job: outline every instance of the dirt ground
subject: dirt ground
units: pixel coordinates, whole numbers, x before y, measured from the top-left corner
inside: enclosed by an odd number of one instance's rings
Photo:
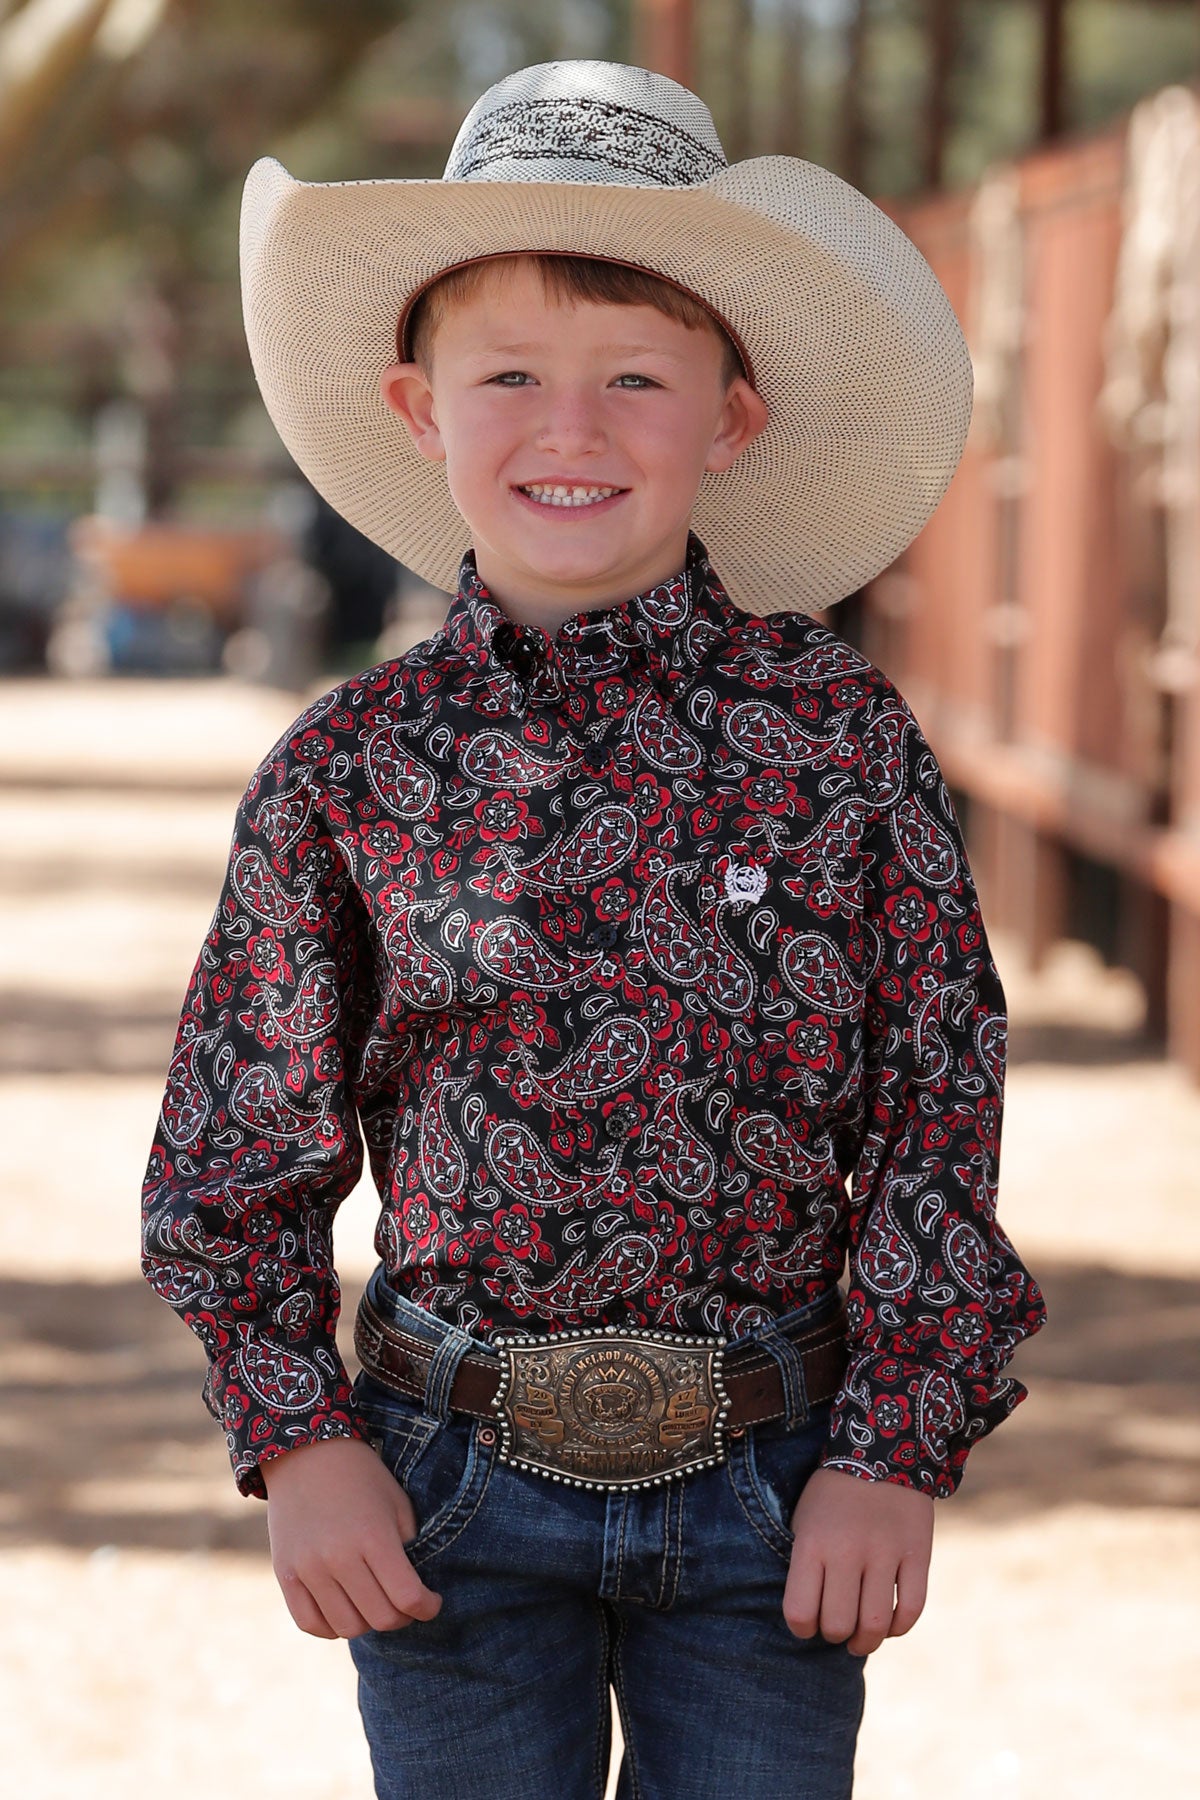
[[[234,1494],[222,1443],[198,1399],[202,1360],[195,1344],[137,1274],[137,1197],[182,992],[216,897],[235,801],[248,773],[298,708],[296,701],[224,683],[0,683],[0,1608],[0,1762],[6,1790],[33,1800],[208,1800],[230,1780],[264,1800],[368,1800],[371,1790],[346,1648],[302,1637],[287,1618],[265,1555],[265,1509]],[[1195,1794],[1200,1739],[1200,1092],[1140,1041],[1137,985],[1077,944],[1063,944],[1035,978],[995,939],[1013,1024],[1001,1181],[1001,1219],[1045,1286],[1052,1324],[1016,1361],[1031,1397],[974,1455],[959,1495],[939,1505],[929,1604],[914,1632],[871,1658],[856,1799],[1108,1800]],[[350,1306],[371,1263],[372,1198],[363,1189],[344,1206],[337,1240]]]

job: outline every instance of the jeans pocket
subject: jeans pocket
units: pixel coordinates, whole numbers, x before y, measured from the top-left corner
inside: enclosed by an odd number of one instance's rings
[[[729,1476],[743,1514],[759,1537],[785,1561],[790,1560],[794,1538],[789,1521],[805,1485],[817,1466],[827,1438],[831,1404],[814,1407],[805,1423],[789,1430],[778,1420],[752,1427],[730,1445]]]
[[[410,1561],[416,1564],[445,1549],[474,1516],[490,1478],[495,1446],[495,1432],[481,1435],[479,1421],[461,1414],[451,1414],[444,1422],[425,1412],[418,1401],[391,1391],[369,1376],[361,1375],[356,1386],[357,1409],[372,1445],[411,1501],[417,1521],[416,1535],[403,1544]]]

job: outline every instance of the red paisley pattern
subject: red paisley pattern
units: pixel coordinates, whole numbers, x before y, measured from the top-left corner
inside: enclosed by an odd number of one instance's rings
[[[238,1485],[261,1495],[260,1461],[300,1443],[360,1432],[334,1333],[340,1296],[332,1262],[332,1216],[362,1171],[361,1129],[382,1201],[376,1247],[407,1297],[483,1339],[512,1326],[549,1332],[607,1322],[738,1336],[848,1279],[851,1360],[824,1457],[829,1466],[946,1495],[958,1485],[970,1445],[1008,1416],[1026,1390],[1003,1372],[1016,1345],[1044,1322],[1043,1296],[994,1219],[1005,1059],[1005,1007],[951,801],[918,721],[888,678],[844,640],[802,612],[754,618],[733,607],[695,534],[678,576],[617,606],[578,613],[552,634],[508,620],[466,554],[445,626],[413,651],[350,680],[312,705],[264,760],[238,809],[228,876],[188,991],[144,1191],[147,1278],[202,1338],[210,1359],[206,1401],[226,1429]]]

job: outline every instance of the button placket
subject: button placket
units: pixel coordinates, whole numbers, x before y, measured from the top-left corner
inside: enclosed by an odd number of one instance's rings
[[[599,740],[590,740],[581,749],[581,760],[591,773],[598,774],[605,772],[610,768],[613,760],[611,749]]]

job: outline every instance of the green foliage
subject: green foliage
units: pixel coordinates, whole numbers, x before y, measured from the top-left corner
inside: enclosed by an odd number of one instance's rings
[[[801,153],[844,172],[846,28],[853,0],[743,0],[697,0],[701,45],[701,86],[723,131],[731,114],[729,44],[737,11],[751,12],[756,22],[747,60],[753,103],[751,154],[775,150],[775,96],[780,87],[784,15],[798,10],[805,16]],[[946,148],[946,180],[952,187],[971,183],[996,159],[1018,155],[1033,144],[1037,134],[1041,27],[1038,0],[958,0],[954,10],[956,46],[950,96],[952,121]],[[1068,12],[1068,119],[1071,130],[1091,129],[1112,121],[1146,94],[1169,82],[1200,80],[1200,15],[1192,0],[1072,0]],[[866,0],[868,28],[863,85],[866,187],[877,194],[906,195],[922,184],[928,84],[928,0]]]
[[[1200,10],[1193,4],[1148,4],[1143,0],[1080,0],[1072,18],[1069,51],[1073,67],[1071,123],[1081,129],[1102,125],[1146,94],[1174,82],[1195,82],[1200,76]]]

